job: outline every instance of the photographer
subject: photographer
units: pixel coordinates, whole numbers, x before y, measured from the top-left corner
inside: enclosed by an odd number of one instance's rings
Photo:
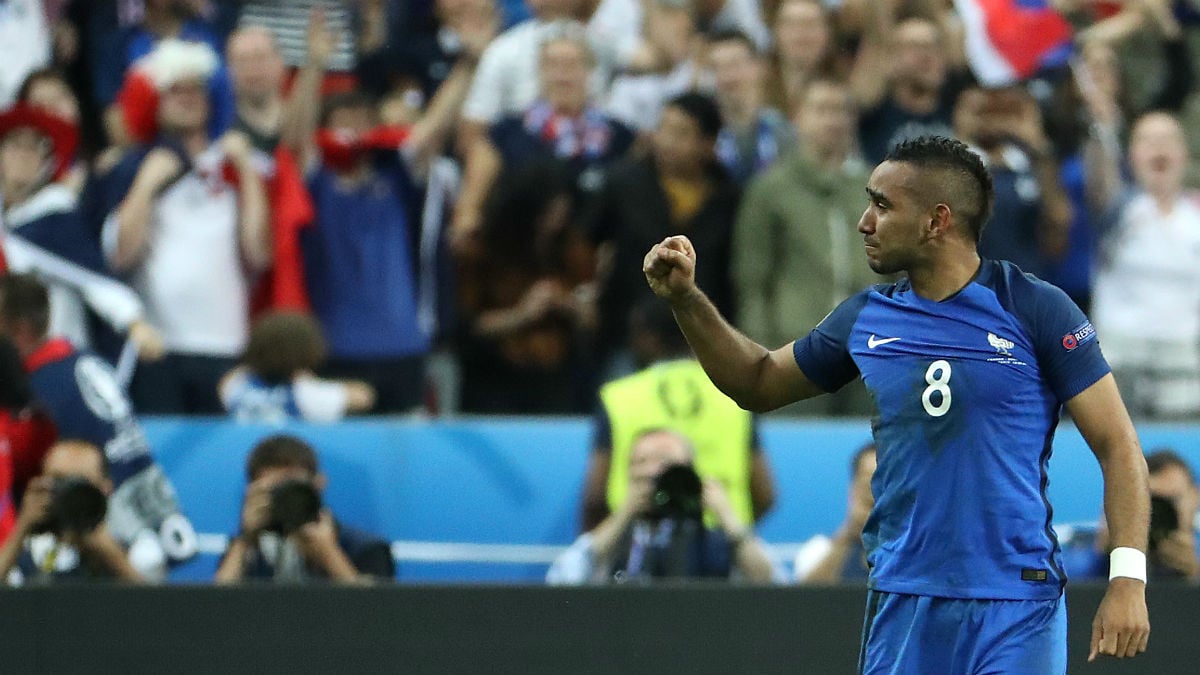
[[[61,441],[50,448],[44,460],[42,476],[32,479],[26,489],[14,531],[0,550],[0,574],[15,585],[32,582],[48,583],[63,580],[119,579],[129,581],[143,581],[142,576],[134,569],[124,548],[115,540],[104,522],[108,497],[113,492],[104,453],[94,445],[83,441]]]
[[[692,467],[693,449],[687,438],[668,429],[652,429],[638,435],[630,452],[629,487],[623,504],[591,531],[584,534],[554,562],[546,577],[550,585],[636,581],[640,582],[660,578],[739,578],[758,583],[769,583],[780,578],[762,543],[735,513],[724,487],[717,480],[700,480]],[[716,527],[705,525],[705,510],[712,515]]]
[[[321,506],[320,495],[326,484],[326,477],[319,473],[315,451],[299,438],[278,434],[261,441],[247,459],[248,484],[242,510],[240,533],[232,539],[216,573],[216,583],[232,583],[248,579],[299,582],[321,579],[345,583],[392,580],[396,571],[388,542],[372,535],[337,523],[328,509]]]

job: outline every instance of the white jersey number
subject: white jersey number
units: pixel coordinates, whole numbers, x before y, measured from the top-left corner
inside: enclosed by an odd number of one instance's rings
[[[951,377],[951,367],[949,362],[945,360],[938,360],[931,363],[925,374],[925,378],[928,385],[924,390],[922,396],[922,403],[925,410],[931,417],[940,417],[946,414],[951,407],[952,397],[949,385]],[[934,394],[938,394],[938,403],[934,403]]]

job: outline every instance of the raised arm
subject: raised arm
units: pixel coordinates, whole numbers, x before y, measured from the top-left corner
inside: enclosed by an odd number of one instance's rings
[[[771,351],[746,337],[731,326],[695,283],[696,254],[691,242],[685,236],[673,236],[654,246],[645,256],[643,269],[649,285],[656,294],[669,302],[677,322],[707,374],[717,387],[745,410],[768,411],[824,392],[804,375],[795,361],[790,345]]]
[[[1131,570],[1113,564],[1108,588],[1093,622],[1089,662],[1099,654],[1112,655],[1120,658],[1131,657],[1146,649],[1150,629],[1145,598],[1144,553],[1147,547],[1149,523],[1149,494],[1146,462],[1132,423],[1121,399],[1113,376],[1108,374],[1067,402],[1066,406],[1085,440],[1099,461],[1104,478],[1104,511],[1110,534],[1110,543],[1119,557],[1128,553],[1141,560],[1141,580],[1124,575]],[[1130,553],[1130,548],[1143,554]]]
[[[261,272],[270,267],[273,258],[269,211],[265,188],[252,159],[250,142],[243,132],[229,131],[220,139],[227,158],[238,173],[238,198],[239,239],[244,262],[252,271]]]
[[[327,29],[324,11],[315,8],[310,14],[306,42],[308,47],[305,65],[298,72],[290,94],[285,105],[281,127],[281,143],[296,155],[302,169],[308,166],[315,154],[314,135],[319,123],[321,104],[320,90],[327,63],[335,48],[337,38]]]

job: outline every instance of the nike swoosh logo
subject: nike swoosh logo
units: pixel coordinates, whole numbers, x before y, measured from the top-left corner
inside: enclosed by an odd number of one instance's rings
[[[873,349],[881,345],[901,340],[902,338],[898,337],[894,337],[881,339],[877,339],[873,333],[869,338],[867,343],[869,348]]]

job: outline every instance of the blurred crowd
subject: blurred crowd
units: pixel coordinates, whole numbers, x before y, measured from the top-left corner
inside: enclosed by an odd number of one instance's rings
[[[997,202],[980,249],[1059,285],[1092,316],[1131,410],[1143,417],[1187,419],[1200,412],[1200,200],[1189,148],[1200,141],[1193,62],[1200,11],[1188,0],[1062,0],[1040,4],[1061,26],[1062,42],[1025,55],[978,44],[979,3],[958,0],[2,0],[0,8],[0,211],[4,267],[37,276],[50,291],[48,335],[108,361],[138,413],[229,414],[245,420],[334,420],[351,413],[585,413],[595,411],[601,385],[653,365],[633,321],[648,292],[640,268],[646,249],[668,234],[687,233],[703,261],[699,285],[745,334],[774,348],[804,334],[841,300],[873,282],[856,229],[869,170],[900,140],[925,134],[956,135],[981,154],[995,177]],[[851,388],[794,409],[793,413],[870,415],[864,390]],[[989,62],[1014,63],[1015,74],[997,78]]]

